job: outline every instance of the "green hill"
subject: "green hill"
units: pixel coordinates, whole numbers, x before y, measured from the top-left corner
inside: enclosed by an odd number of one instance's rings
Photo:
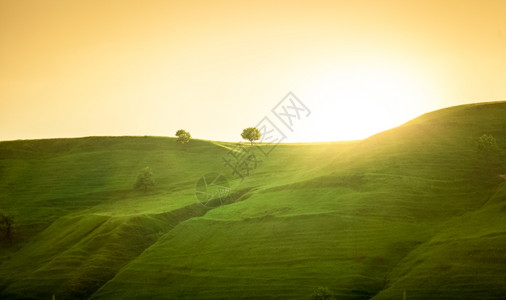
[[[0,298],[21,299],[93,299],[307,299],[317,287],[327,287],[339,299],[402,299],[404,293],[407,299],[506,299],[506,190],[506,127],[506,101],[453,107],[426,114],[399,127],[356,142],[277,145],[267,157],[254,148],[257,166],[242,180],[224,162],[236,149],[233,143],[192,140],[185,149],[171,138],[155,137],[102,137],[0,142],[0,208],[14,216],[16,223],[14,243],[0,243]],[[227,177],[232,191],[221,206],[207,207],[198,202],[195,193],[196,184],[203,174],[220,173]],[[146,193],[133,189],[137,176],[147,165],[153,171],[156,187]],[[484,134],[493,134],[503,152],[479,154],[476,141]],[[260,145],[266,152],[271,145]]]

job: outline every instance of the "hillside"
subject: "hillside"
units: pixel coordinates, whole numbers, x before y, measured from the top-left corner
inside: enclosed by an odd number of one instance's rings
[[[16,221],[16,238],[12,246],[0,244],[0,298],[15,299],[77,299],[238,299],[306,299],[318,287],[327,287],[340,299],[401,299],[404,291],[409,299],[506,299],[506,179],[506,156],[477,154],[477,140],[483,134],[493,134],[502,150],[506,145],[506,101],[452,107],[423,115],[401,126],[357,142],[278,145],[268,156],[258,156],[257,166],[243,180],[234,175],[223,159],[235,148],[233,143],[192,140],[184,150],[173,138],[153,137],[102,137],[0,142],[0,209],[12,214]],[[197,201],[194,188],[202,175],[219,172],[227,177],[232,193],[220,207],[207,207]],[[133,189],[137,176],[147,165],[153,170],[156,187],[146,193]]]

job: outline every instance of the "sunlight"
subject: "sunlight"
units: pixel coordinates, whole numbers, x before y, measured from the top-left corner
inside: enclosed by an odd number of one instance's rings
[[[422,76],[414,74],[408,70],[395,65],[363,64],[364,65],[341,68],[334,72],[326,74],[315,80],[307,94],[314,98],[319,105],[314,108],[313,123],[320,128],[318,136],[313,136],[314,141],[349,140],[366,138],[371,135],[397,126],[420,114],[420,111],[427,111],[429,106],[427,99],[431,99],[426,93],[425,82]]]

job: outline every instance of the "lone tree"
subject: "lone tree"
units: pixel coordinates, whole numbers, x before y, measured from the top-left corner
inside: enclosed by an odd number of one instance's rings
[[[10,215],[4,212],[0,211],[0,240],[6,242],[10,245],[12,245],[14,234],[14,218]]]
[[[252,146],[253,144],[253,142],[260,139],[261,138],[261,134],[259,130],[255,127],[249,127],[245,129],[244,129],[242,133],[241,132],[241,137],[246,140],[249,140]]]
[[[181,144],[183,145],[187,144],[190,140],[191,138],[191,134],[188,132],[182,129],[181,129],[176,132],[177,139],[176,141]]]
[[[135,186],[137,190],[138,189],[143,190],[145,193],[150,188],[154,186],[153,173],[152,173],[150,168],[149,167],[145,167],[142,172],[142,173],[138,175],[138,178]]]

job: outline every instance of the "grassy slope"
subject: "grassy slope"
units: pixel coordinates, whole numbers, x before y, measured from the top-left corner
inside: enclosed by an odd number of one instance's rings
[[[193,140],[185,152],[172,139],[147,137],[95,138],[6,142],[0,143],[0,205],[17,215],[21,237],[17,247],[1,250],[0,296],[42,298],[56,293],[57,297],[130,298],[214,298],[242,296],[248,298],[303,298],[318,286],[327,286],[341,298],[374,299],[400,298],[405,289],[409,299],[443,298],[448,299],[502,298],[506,293],[506,281],[502,275],[506,266],[505,235],[506,188],[500,174],[506,173],[503,156],[501,165],[491,164],[476,154],[475,140],[483,133],[491,133],[504,145],[506,138],[506,102],[455,107],[427,114],[400,127],[355,143],[337,143],[280,145],[243,181],[233,177],[222,161],[232,144]],[[193,191],[196,180],[208,171],[227,174],[234,193],[232,203],[209,211],[195,201]],[[146,195],[132,190],[136,175],[146,164],[152,168],[157,182],[157,190]]]

